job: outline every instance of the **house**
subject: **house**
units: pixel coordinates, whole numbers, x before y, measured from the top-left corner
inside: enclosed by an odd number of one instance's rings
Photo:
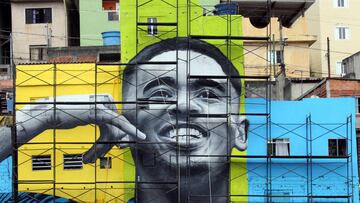
[[[103,45],[102,34],[103,32],[114,31],[119,31],[120,27],[119,20],[120,22],[119,13],[119,0],[79,0],[80,22],[80,46],[98,46]]]
[[[11,73],[10,66],[10,47],[11,19],[11,12],[10,1],[2,1],[0,4],[0,80],[9,79],[10,79],[10,71]]]
[[[13,43],[14,57],[14,61],[16,64],[21,63],[46,61],[46,47],[65,47],[78,45],[78,26],[76,26],[78,18],[78,14],[75,1],[55,0],[47,1],[35,0],[11,0],[12,20]]]
[[[358,21],[357,16],[360,9],[360,1],[352,0],[331,0],[325,1],[321,0],[317,0],[314,4],[305,14],[305,16],[308,20],[309,26],[309,34],[317,36],[317,40],[310,48],[311,76],[320,77],[328,76],[327,38],[329,37],[330,45],[330,75],[333,77],[337,77],[344,74],[341,63],[343,59],[350,56],[360,50],[360,40],[358,36],[360,35],[360,30],[357,25]]]
[[[360,51],[351,56],[344,59],[343,58],[342,64],[342,68],[344,75],[345,78],[358,79],[360,79]]]

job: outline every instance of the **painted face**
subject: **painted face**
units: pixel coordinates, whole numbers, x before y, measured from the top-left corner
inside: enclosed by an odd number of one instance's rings
[[[147,135],[147,142],[156,144],[140,144],[141,151],[145,153],[155,154],[156,158],[167,163],[176,164],[176,151],[180,152],[179,165],[185,165],[187,161],[185,155],[190,155],[190,162],[199,164],[207,160],[205,155],[229,155],[233,146],[234,133],[228,126],[226,114],[239,112],[239,101],[231,105],[232,109],[227,109],[229,108],[227,95],[236,100],[239,96],[233,87],[229,86],[226,79],[217,79],[209,77],[205,78],[201,78],[201,76],[226,76],[221,67],[214,59],[205,55],[192,51],[189,52],[185,51],[178,51],[178,55],[173,51],[169,51],[158,55],[151,59],[150,62],[165,61],[175,61],[178,56],[178,68],[174,65],[141,65],[137,72],[137,76],[133,73],[131,81],[134,86],[129,85],[124,94],[124,101],[136,101],[136,93],[137,95],[137,101],[150,101],[149,104],[138,105],[138,111],[129,110],[135,106],[125,105],[124,115],[141,131]]]

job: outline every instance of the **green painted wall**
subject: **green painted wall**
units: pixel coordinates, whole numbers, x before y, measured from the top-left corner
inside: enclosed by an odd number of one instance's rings
[[[90,46],[103,45],[102,37],[101,33],[107,31],[117,31],[120,29],[119,25],[119,21],[108,21],[108,16],[107,12],[102,10],[102,0],[79,0],[80,20],[80,46]]]
[[[204,8],[211,9],[211,4],[215,4],[218,0],[213,0],[209,1],[203,0],[168,0],[164,1],[156,0],[151,1],[147,0],[124,0],[119,2],[121,7],[120,18],[122,19],[121,28],[121,57],[122,63],[126,63],[145,47],[161,40],[178,36],[183,37],[191,35],[231,36],[242,36],[242,16],[203,16]],[[232,195],[248,195],[248,187],[246,159],[233,159],[231,163],[231,177],[229,182]],[[239,71],[240,75],[244,75],[243,63],[244,59],[243,42],[238,40],[232,41],[226,44],[226,40],[208,40],[206,41],[218,47],[233,63]],[[138,22],[147,22],[147,18],[156,16],[158,23],[178,23],[178,27],[158,26],[158,36],[152,36],[147,34],[147,26],[136,26],[136,16],[138,16]],[[125,165],[125,179],[133,182],[135,173],[133,167]],[[232,196],[231,201],[247,202],[247,197],[236,197]],[[242,155],[247,153],[233,149],[232,154]],[[126,159],[130,162],[132,162],[130,154]],[[243,95],[240,101],[244,101]],[[129,188],[134,187],[130,183]],[[127,198],[133,197],[129,194]],[[189,1],[191,6],[186,3]],[[244,106],[240,107],[243,111]]]

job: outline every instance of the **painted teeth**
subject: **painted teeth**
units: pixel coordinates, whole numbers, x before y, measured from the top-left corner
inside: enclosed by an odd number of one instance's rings
[[[201,135],[200,131],[196,130],[198,129],[191,128],[187,129],[188,128],[179,128],[178,131],[178,136],[187,136],[187,135],[199,137]],[[176,137],[176,129],[172,129],[169,133],[169,137],[171,138]]]

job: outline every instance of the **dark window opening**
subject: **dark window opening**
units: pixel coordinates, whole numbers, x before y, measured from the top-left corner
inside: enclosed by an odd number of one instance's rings
[[[82,169],[83,167],[83,158],[81,154],[64,154],[64,169]]]
[[[99,62],[119,62],[120,60],[120,53],[100,53],[99,56]]]
[[[32,170],[51,170],[51,156],[49,155],[39,155],[35,156],[32,156]]]
[[[100,160],[100,169],[111,169],[112,167],[112,158],[110,157],[101,157]]]
[[[289,156],[290,154],[290,145],[289,138],[279,138],[277,139],[272,139],[269,143],[268,141],[267,148],[267,152],[268,156]]]
[[[47,23],[52,23],[52,9],[50,8],[36,8],[32,9],[27,9],[25,10],[26,14],[26,24],[30,24]]]
[[[116,10],[115,12],[108,12],[108,21],[118,21],[119,19],[119,14]]]
[[[346,139],[330,139],[329,138],[328,143],[329,156],[346,156],[347,154],[347,144]]]

